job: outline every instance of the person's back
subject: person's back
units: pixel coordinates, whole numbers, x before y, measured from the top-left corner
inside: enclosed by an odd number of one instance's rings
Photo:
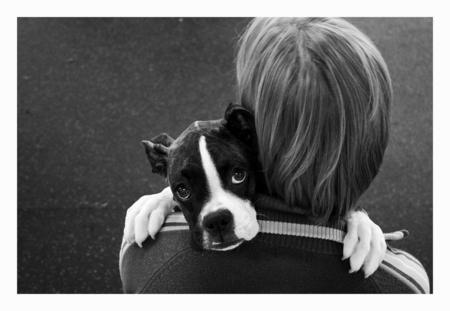
[[[197,251],[191,247],[188,229],[181,212],[170,215],[156,240],[147,240],[141,249],[135,244],[122,244],[120,268],[124,292],[132,293],[360,293],[429,293],[429,282],[425,271],[420,263],[411,255],[399,250],[389,249],[384,260],[378,270],[370,278],[365,278],[363,272],[348,274],[349,266],[348,261],[342,261],[342,241],[344,234],[341,224],[328,227],[306,224],[301,217],[269,211],[259,211],[262,215],[260,221],[261,231],[255,239],[242,245],[235,250],[226,252]]]
[[[236,61],[237,101],[254,116],[262,183],[268,188],[262,193],[280,199],[294,210],[302,208],[314,223],[329,224],[337,220],[344,221],[350,211],[354,211],[362,194],[367,190],[379,171],[388,141],[392,91],[391,79],[385,61],[370,39],[345,20],[332,18],[256,18],[248,26],[240,39]],[[188,246],[188,228],[161,233],[157,239],[147,244],[143,251],[133,246],[124,248],[122,254],[121,273],[125,291],[134,292],[369,292],[401,293],[406,292],[429,292],[428,278],[421,264],[409,254],[396,250],[389,250],[380,268],[367,280],[361,272],[348,276],[349,264],[341,261],[343,232],[334,228],[291,224],[302,220],[292,215],[272,215],[257,209],[261,216],[261,232],[254,240],[229,253],[197,253]],[[366,241],[363,248],[367,251],[372,247],[379,250],[383,249],[378,243],[370,244]],[[148,221],[144,213],[140,212],[143,223]],[[369,235],[374,232],[366,228],[365,233]],[[273,223],[281,218],[285,220],[281,223]]]

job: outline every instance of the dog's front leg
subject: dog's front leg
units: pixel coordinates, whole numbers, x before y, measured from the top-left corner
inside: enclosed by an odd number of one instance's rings
[[[143,196],[130,207],[127,211],[124,230],[124,238],[131,243],[136,242],[141,248],[143,243],[149,235],[154,239],[156,235],[160,230],[166,218],[173,210],[176,204],[173,200],[173,195],[169,187],[156,194]]]
[[[361,211],[350,211],[347,215],[346,219],[347,225],[347,233],[344,239],[343,254],[343,259],[349,258],[351,268],[350,273],[355,272],[363,268],[366,277],[367,277],[374,273],[382,262],[386,252],[386,244],[384,235],[380,227],[371,220],[365,212]]]

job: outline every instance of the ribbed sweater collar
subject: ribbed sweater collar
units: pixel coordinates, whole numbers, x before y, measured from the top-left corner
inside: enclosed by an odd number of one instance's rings
[[[304,210],[289,207],[282,202],[272,197],[266,196],[258,196],[256,202],[257,216],[260,227],[260,232],[255,242],[260,243],[268,243],[274,246],[293,248],[319,253],[336,254],[342,254],[342,243],[345,233],[345,222],[341,221],[324,224],[319,224],[315,223],[308,218]]]

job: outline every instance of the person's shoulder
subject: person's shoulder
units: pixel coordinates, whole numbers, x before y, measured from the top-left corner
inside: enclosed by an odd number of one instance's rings
[[[120,275],[124,292],[140,292],[158,271],[162,269],[175,258],[186,252],[191,250],[189,228],[182,213],[175,213],[168,216],[163,226],[157,236],[155,240],[149,238],[142,244],[142,248],[135,243],[130,243],[123,240],[119,256],[119,265]]]
[[[423,266],[417,258],[410,254],[402,250],[388,246],[388,250],[384,259],[376,273],[372,277],[382,293],[421,293],[423,294],[430,293],[430,286],[427,274]]]

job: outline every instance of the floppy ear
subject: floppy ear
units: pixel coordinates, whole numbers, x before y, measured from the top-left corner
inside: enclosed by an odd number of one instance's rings
[[[225,112],[224,121],[225,119],[225,125],[231,133],[250,147],[256,151],[257,145],[257,140],[255,127],[255,123],[253,114],[242,106],[236,104],[230,103],[227,108]]]
[[[166,178],[167,172],[168,156],[169,148],[172,143],[175,140],[167,134],[163,133],[151,139],[150,141],[146,140],[141,141],[145,148],[145,151],[152,168],[152,172],[160,175]]]

